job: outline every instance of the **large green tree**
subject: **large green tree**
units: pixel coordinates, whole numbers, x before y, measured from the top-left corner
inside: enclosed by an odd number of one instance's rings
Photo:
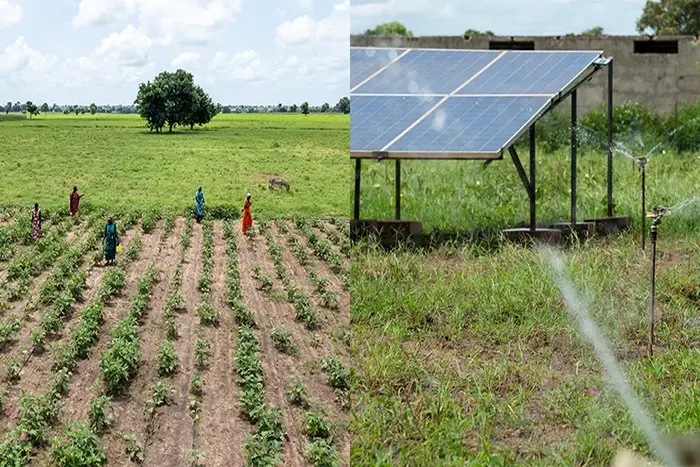
[[[175,73],[164,71],[154,78],[153,82],[141,83],[135,102],[140,116],[146,121],[150,131],[161,132],[166,125],[171,133],[175,126],[189,126],[192,130],[195,125],[203,125],[209,123],[214,116],[221,112],[221,107],[213,102],[203,89],[195,84],[192,74],[179,68]]]
[[[300,107],[301,113],[305,115],[308,115],[310,111],[308,102],[303,102]]]
[[[204,91],[200,86],[195,86],[194,99],[191,112],[186,116],[184,124],[185,123],[190,126],[191,130],[196,125],[202,126],[210,122],[212,118],[221,112],[221,106],[213,103],[212,99]]]
[[[396,36],[413,37],[413,33],[409,30],[401,23],[396,21],[377,25],[375,28],[366,30],[364,35],[392,36]]]
[[[655,35],[691,35],[696,36],[700,35],[700,0],[659,0],[657,1],[647,0],[641,16],[637,21],[637,28],[640,33],[650,32]]]
[[[38,106],[36,105],[31,101],[27,101],[26,106],[26,110],[29,115],[30,119],[34,116],[39,114],[40,110]]]
[[[336,105],[335,107],[335,111],[341,113],[345,114],[349,114],[350,112],[350,99],[347,97],[342,97]]]
[[[10,101],[8,101],[5,107],[5,110],[6,114],[9,114],[10,111],[12,111],[12,102]]]

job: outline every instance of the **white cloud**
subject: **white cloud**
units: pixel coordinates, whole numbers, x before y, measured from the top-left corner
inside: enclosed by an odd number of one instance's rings
[[[314,6],[313,0],[297,0],[297,4],[301,9],[306,10],[312,10]]]
[[[316,23],[310,16],[301,16],[291,21],[285,22],[279,25],[276,29],[277,39],[282,43],[286,45],[295,45],[305,43],[310,41],[315,37]]]
[[[285,67],[294,67],[298,65],[299,64],[299,60],[297,56],[295,55],[293,55],[289,57],[285,63]]]
[[[134,66],[138,67],[147,64],[150,58],[148,51],[153,42],[142,29],[137,29],[132,25],[127,25],[125,29],[119,33],[114,33],[103,39],[94,52],[96,56],[126,66]]]
[[[182,68],[188,65],[191,65],[195,63],[201,58],[201,54],[194,52],[183,52],[176,57],[172,60],[170,65],[172,69]]]
[[[7,0],[0,0],[0,30],[10,26],[17,24],[21,22],[23,16],[23,12],[21,6],[17,3],[11,3]]]
[[[352,18],[388,17],[393,15],[408,14],[424,14],[433,16],[437,13],[439,15],[447,15],[453,12],[453,7],[451,1],[439,0],[388,0],[366,3],[353,2],[349,8]]]
[[[344,0],[344,2],[335,5],[333,12],[330,16],[317,21],[307,15],[301,16],[291,21],[285,22],[279,25],[276,30],[277,43],[287,46],[292,46],[316,42],[348,42],[350,33],[349,0]]]
[[[56,61],[55,57],[42,54],[28,45],[24,37],[20,36],[12,44],[8,45],[0,55],[0,77],[8,77],[11,75],[19,80],[23,77],[25,72],[40,74],[48,72]]]
[[[78,27],[117,21],[135,13],[140,25],[154,31],[156,42],[162,44],[206,44],[213,33],[224,25],[229,23],[242,8],[242,0],[81,0],[78,13],[73,20],[73,24]]]
[[[262,62],[258,53],[258,52],[251,50],[231,55],[219,51],[215,56],[210,65],[210,70],[220,75],[223,82],[232,82],[239,81],[252,82],[261,80],[263,76]]]
[[[73,19],[73,25],[76,27],[82,27],[110,23],[124,19],[128,14],[133,12],[137,5],[138,0],[81,0],[79,6],[78,13]]]

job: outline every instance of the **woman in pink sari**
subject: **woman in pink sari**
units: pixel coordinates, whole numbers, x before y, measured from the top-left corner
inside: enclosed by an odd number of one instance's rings
[[[31,213],[32,219],[32,236],[35,241],[41,236],[41,229],[42,219],[41,210],[36,202],[34,208]]]

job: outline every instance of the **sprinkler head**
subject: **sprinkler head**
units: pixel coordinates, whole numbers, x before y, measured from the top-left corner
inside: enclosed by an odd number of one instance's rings
[[[670,215],[670,210],[664,207],[654,206],[651,212],[647,213],[646,217],[654,219],[653,220],[652,228],[661,222],[662,217]]]
[[[637,158],[637,160],[638,163],[641,171],[645,171],[645,167],[647,162],[647,158],[645,157],[641,157]]]

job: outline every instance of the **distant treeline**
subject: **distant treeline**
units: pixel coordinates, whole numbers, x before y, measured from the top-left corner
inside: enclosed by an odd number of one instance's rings
[[[135,105],[61,105],[44,103],[39,108],[41,113],[89,114],[99,113],[104,114],[139,114]],[[301,113],[301,104],[291,104],[285,105],[280,103],[276,105],[221,105],[223,114],[240,113]],[[327,103],[320,105],[308,105],[309,113],[322,113],[326,112],[339,113],[350,113],[350,102],[347,97],[343,97],[333,106]],[[26,113],[28,109],[27,104],[18,102],[13,103],[9,102],[4,105],[0,104],[0,113]]]

